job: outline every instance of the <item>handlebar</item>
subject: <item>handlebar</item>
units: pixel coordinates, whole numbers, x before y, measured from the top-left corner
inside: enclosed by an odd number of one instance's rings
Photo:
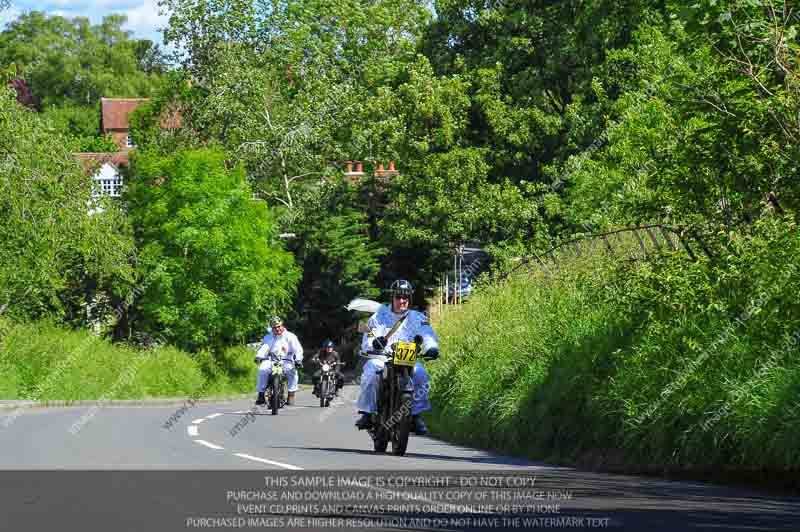
[[[382,356],[387,357],[391,362],[392,354],[390,353],[379,352],[372,350],[368,351],[367,350],[367,354],[360,353],[359,356],[364,358],[369,359],[375,356]],[[419,353],[419,357],[427,360],[428,358],[425,354]]]
[[[289,358],[281,358],[276,354],[271,352],[265,357],[256,357],[256,360],[266,360],[268,359],[274,361],[283,362],[288,361],[297,364],[297,360],[293,357]],[[299,362],[302,364],[302,361]]]

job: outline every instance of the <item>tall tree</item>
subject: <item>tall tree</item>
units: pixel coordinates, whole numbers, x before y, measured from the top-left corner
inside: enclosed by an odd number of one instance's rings
[[[56,126],[71,139],[70,146],[74,151],[103,151],[115,149],[113,145],[99,136],[100,120],[99,101],[101,97],[143,97],[151,95],[160,82],[167,65],[159,46],[148,40],[133,39],[131,32],[122,29],[127,17],[120,15],[108,15],[98,25],[92,25],[88,19],[80,17],[70,19],[46,14],[40,11],[31,11],[10,22],[6,30],[0,33],[0,65],[12,65],[40,103],[42,111],[47,114]]]
[[[151,67],[153,60],[145,61],[149,53],[158,55],[156,45],[149,41],[133,39],[131,32],[122,29],[127,17],[120,15],[105,16],[100,24],[92,25],[87,18],[78,17],[72,19],[48,15],[40,11],[31,11],[12,21],[0,35],[0,65],[15,65],[45,107],[62,105],[67,102],[91,107],[102,97],[133,97],[149,95],[158,82],[164,66],[163,60],[157,58],[154,62],[163,66]]]
[[[133,275],[129,264],[133,251],[132,240],[123,215],[115,205],[103,202],[104,211],[91,210],[91,180],[73,158],[63,137],[56,133],[48,122],[16,102],[14,93],[4,86],[0,90],[0,235],[0,307],[7,307],[8,313],[25,318],[50,317],[79,324],[87,322],[85,305],[93,302],[98,294],[103,294],[107,300],[123,297],[131,290]]]
[[[182,151],[167,157],[143,152],[134,158],[126,200],[140,252],[138,268],[143,282],[139,300],[135,302],[132,319],[136,329],[155,335],[160,335],[186,349],[217,348],[246,341],[261,332],[270,315],[285,312],[293,299],[299,274],[292,256],[279,241],[277,228],[265,203],[252,199],[252,192],[241,167],[228,168],[224,151],[207,149]]]

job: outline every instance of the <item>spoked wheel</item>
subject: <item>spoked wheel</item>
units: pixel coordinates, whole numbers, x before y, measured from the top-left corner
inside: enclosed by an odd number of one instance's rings
[[[271,384],[271,409],[272,415],[277,415],[278,413],[280,397],[279,380],[276,376],[273,376]]]
[[[280,395],[279,393],[280,400],[279,407],[283,408],[288,402],[288,383],[283,377],[280,381]]]
[[[328,384],[327,379],[323,378],[320,384],[320,396],[319,394],[320,402],[320,407],[326,407],[327,405]]]
[[[407,448],[411,424],[411,397],[408,393],[402,396],[400,409],[407,414],[397,421],[392,436],[392,454],[399,456],[403,456]]]

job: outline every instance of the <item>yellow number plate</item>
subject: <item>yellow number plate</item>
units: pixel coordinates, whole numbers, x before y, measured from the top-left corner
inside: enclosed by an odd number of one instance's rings
[[[393,362],[395,365],[408,366],[414,366],[416,361],[416,343],[412,342],[398,342],[395,348]]]

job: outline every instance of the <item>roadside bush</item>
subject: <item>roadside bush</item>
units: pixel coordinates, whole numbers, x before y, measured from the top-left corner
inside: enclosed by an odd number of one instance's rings
[[[133,250],[133,242],[123,212],[107,199],[92,200],[91,178],[83,171],[68,148],[68,140],[54,131],[51,123],[16,102],[14,93],[3,86],[0,90],[0,236],[0,305],[6,316],[21,319],[49,318],[81,326],[87,323],[86,305],[99,296],[112,298],[125,296],[132,282],[132,270],[128,262]],[[104,210],[91,209],[92,204]]]
[[[136,399],[155,397],[207,396],[242,393],[251,390],[255,381],[255,369],[252,363],[252,351],[247,356],[244,348],[229,349],[223,354],[224,366],[213,372],[206,371],[199,357],[169,346],[164,346],[143,350],[112,344],[85,331],[70,331],[46,322],[40,322],[33,324],[8,324],[0,353],[0,399],[55,400],[91,400]]]
[[[718,467],[757,467],[781,470],[800,467],[800,302],[800,236],[790,220],[764,219],[755,224],[751,233],[723,237],[726,254],[694,262],[679,254],[631,263],[609,259],[596,253],[563,261],[555,276],[539,272],[515,276],[505,283],[486,288],[463,307],[446,311],[438,325],[443,347],[441,360],[431,365],[435,431],[443,435],[533,457],[661,470]]]
[[[133,330],[159,336],[182,349],[195,352],[206,348],[218,352],[229,346],[244,342],[261,330],[269,315],[281,313],[291,305],[300,275],[293,258],[278,238],[278,229],[265,203],[253,200],[250,187],[241,167],[228,168],[225,154],[217,150],[183,150],[168,156],[142,152],[133,159],[130,183],[125,198],[139,249],[137,271],[145,281],[130,313]]]

